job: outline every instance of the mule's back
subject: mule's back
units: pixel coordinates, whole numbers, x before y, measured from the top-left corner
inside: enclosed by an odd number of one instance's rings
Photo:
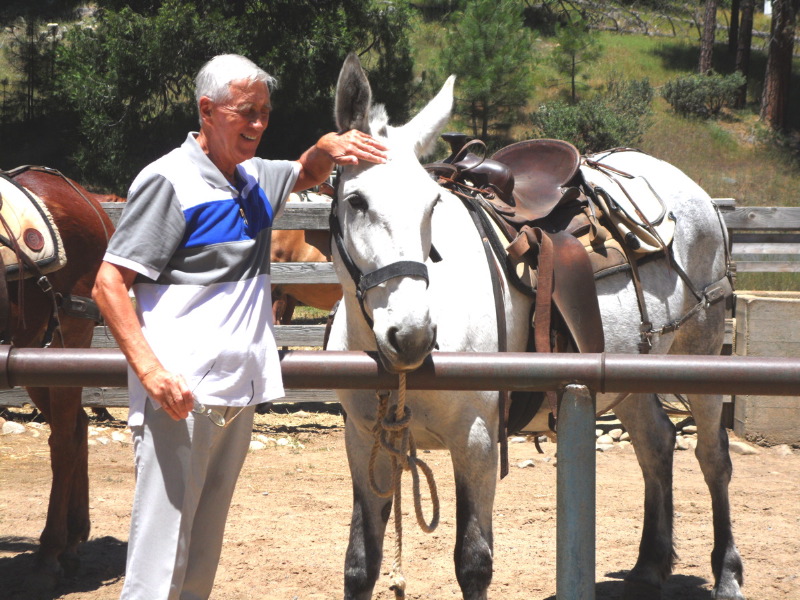
[[[640,152],[625,151],[592,156],[603,163],[627,173],[645,178],[675,220],[675,231],[670,250],[676,266],[672,267],[667,260],[655,258],[642,263],[639,269],[648,318],[655,330],[677,321],[698,305],[706,287],[725,280],[728,274],[727,233],[722,219],[708,194],[682,171],[670,164]],[[598,290],[609,352],[638,352],[633,342],[639,339],[640,310],[631,315],[619,306],[638,307],[631,277],[626,273],[597,280]],[[681,352],[693,354],[718,354],[724,333],[725,302],[718,302],[707,310],[698,310],[693,314],[691,326],[653,336],[653,353],[669,352],[674,340],[692,337],[691,343],[682,345]],[[619,294],[632,295],[633,302],[620,299]]]

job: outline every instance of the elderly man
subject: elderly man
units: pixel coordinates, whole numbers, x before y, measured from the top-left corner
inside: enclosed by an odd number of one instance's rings
[[[197,75],[196,92],[201,127],[178,148],[146,167],[131,184],[126,209],[112,238],[94,289],[94,296],[129,365],[130,426],[133,431],[136,479],[123,598],[127,600],[203,599],[210,595],[219,559],[230,500],[249,445],[255,405],[284,396],[270,307],[270,241],[272,221],[281,211],[290,192],[304,190],[325,180],[334,165],[386,161],[386,149],[371,137],[359,131],[326,134],[296,161],[268,161],[253,157],[270,118],[273,78],[243,56],[221,55],[208,62]],[[131,288],[136,299],[135,309],[128,296]]]

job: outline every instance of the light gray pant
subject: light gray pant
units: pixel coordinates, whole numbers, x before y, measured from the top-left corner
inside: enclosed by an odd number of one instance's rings
[[[121,600],[204,600],[210,596],[220,556],[225,524],[234,488],[249,447],[255,407],[246,407],[225,429],[214,425],[207,416],[191,413],[186,420],[175,421],[163,410],[155,410],[148,399],[143,426],[133,427],[136,481],[128,548],[125,580]]]

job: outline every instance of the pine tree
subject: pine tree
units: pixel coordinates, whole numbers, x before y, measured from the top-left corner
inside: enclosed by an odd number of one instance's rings
[[[583,18],[576,18],[567,25],[557,27],[556,32],[557,45],[553,52],[553,59],[558,70],[569,78],[571,91],[570,96],[572,105],[577,102],[577,92],[576,88],[578,76],[585,66],[600,57],[602,49],[597,33],[590,28],[588,23]]]
[[[476,0],[467,4],[465,11],[454,14],[439,54],[440,75],[456,74],[457,78],[456,89],[456,112],[466,117],[470,122],[474,135],[486,140],[491,132],[496,133],[519,121],[521,109],[525,106],[532,89],[532,66],[534,54],[530,31],[524,27],[521,4],[512,0]]]

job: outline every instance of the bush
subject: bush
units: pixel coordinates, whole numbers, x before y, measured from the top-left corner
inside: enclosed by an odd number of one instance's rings
[[[538,137],[560,139],[574,144],[581,153],[589,153],[620,146],[634,146],[639,143],[647,127],[654,90],[647,79],[628,81],[612,80],[608,85],[606,92],[602,95],[590,100],[583,100],[573,105],[558,101],[543,105],[530,117]]]
[[[731,106],[735,101],[737,91],[746,83],[744,76],[738,72],[730,75],[713,74],[709,75],[694,74],[680,77],[666,83],[662,91],[662,95],[678,114],[685,116],[697,116],[703,118],[708,118],[718,115],[723,106]]]

